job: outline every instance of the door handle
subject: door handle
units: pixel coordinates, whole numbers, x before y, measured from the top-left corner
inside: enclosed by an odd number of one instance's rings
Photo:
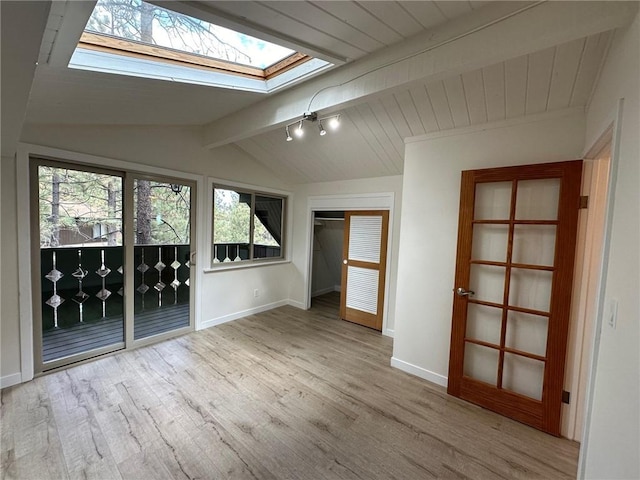
[[[195,265],[195,257],[197,252],[196,251],[192,251],[189,256],[189,262],[191,265]]]
[[[464,289],[463,287],[458,287],[455,291],[455,293],[459,296],[463,297],[468,296],[472,296],[476,293],[473,291]]]
[[[344,259],[343,262],[343,264],[347,265],[348,262],[347,259]]]

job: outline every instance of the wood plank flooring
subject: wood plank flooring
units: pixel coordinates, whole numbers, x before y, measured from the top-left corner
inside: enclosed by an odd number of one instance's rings
[[[443,478],[496,479],[575,479],[579,444],[550,436],[447,395],[444,389],[389,367],[392,340],[366,328],[338,320],[335,294],[317,299],[308,313],[292,307],[283,307],[144,348],[123,352],[2,390],[1,466],[3,479],[60,479],[69,478],[128,479],[409,479]]]

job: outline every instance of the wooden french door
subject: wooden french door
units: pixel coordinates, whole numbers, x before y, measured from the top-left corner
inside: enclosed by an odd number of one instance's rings
[[[582,160],[566,162],[468,171],[462,173],[460,209],[448,386],[449,393],[554,435],[559,435],[563,379],[568,332],[582,166]]]
[[[378,330],[382,330],[385,280],[389,211],[346,211],[345,216],[341,288],[340,315],[342,319]]]

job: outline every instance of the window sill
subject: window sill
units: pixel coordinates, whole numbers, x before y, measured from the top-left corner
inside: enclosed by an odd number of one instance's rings
[[[267,260],[238,263],[228,262],[230,263],[220,263],[213,267],[208,267],[203,269],[203,273],[207,274],[216,272],[234,270],[260,267],[277,265],[288,264],[292,261],[285,259],[280,259],[278,260]]]

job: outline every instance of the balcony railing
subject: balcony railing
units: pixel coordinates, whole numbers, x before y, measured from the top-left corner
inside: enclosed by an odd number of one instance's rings
[[[213,249],[213,262],[218,263],[237,262],[249,259],[250,243],[215,243]],[[281,246],[274,246],[254,244],[254,259],[267,258],[276,258],[281,257],[282,253]]]
[[[94,348],[124,341],[124,267],[122,246],[85,246],[81,247],[45,248],[40,249],[41,261],[43,356],[45,361],[75,353],[80,343],[89,344]],[[134,338],[142,338],[189,325],[190,271],[188,244],[134,246]]]

